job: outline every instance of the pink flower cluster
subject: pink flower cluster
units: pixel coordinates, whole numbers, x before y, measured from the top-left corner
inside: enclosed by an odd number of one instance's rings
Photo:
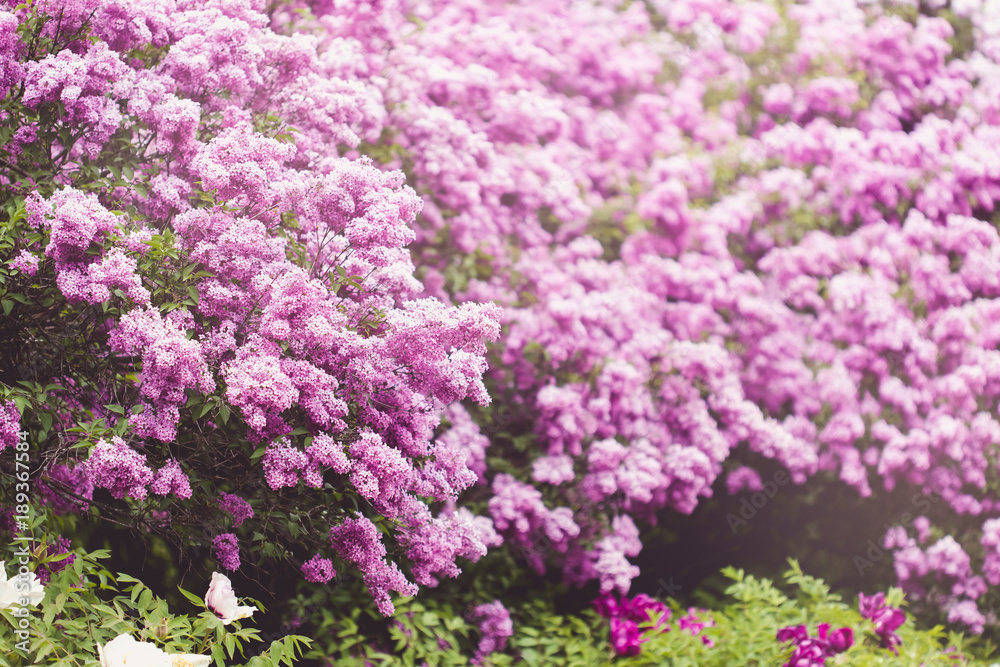
[[[317,554],[303,564],[301,569],[304,577],[307,581],[320,584],[328,582],[336,576],[336,572],[333,567],[332,561]]]
[[[57,191],[50,199],[44,201],[34,193],[26,203],[29,219],[36,225],[49,229],[49,241],[44,254],[54,260],[58,287],[70,302],[81,301],[92,304],[109,301],[113,290],[120,290],[134,303],[141,306],[149,304],[150,294],[137,273],[135,254],[127,252],[124,241],[124,234],[118,219],[100,203],[97,197],[71,188]],[[94,243],[103,249],[97,258],[87,252]],[[21,265],[33,274],[32,267],[31,260],[21,260]]]
[[[377,527],[368,519],[362,516],[356,516],[347,519],[330,529],[330,541],[333,548],[344,561],[362,571],[364,582],[373,596],[380,612],[387,616],[391,615],[395,608],[390,599],[389,591],[394,591],[406,596],[414,596],[419,588],[407,580],[396,564],[386,560],[386,550],[380,538]]]
[[[826,664],[826,658],[844,652],[853,645],[853,629],[845,627],[831,632],[829,623],[820,623],[817,628],[817,637],[809,637],[808,631],[805,625],[791,626],[779,630],[776,637],[778,641],[784,643],[790,642],[795,646],[788,662],[784,663],[784,667],[812,667]]]
[[[89,508],[88,500],[93,498],[94,485],[87,474],[87,466],[83,464],[77,464],[71,467],[65,464],[57,464],[48,470],[44,477],[36,485],[41,503],[50,507],[58,515],[73,513],[85,513]]]
[[[176,427],[180,417],[180,408],[186,401],[185,389],[197,389],[210,393],[215,387],[215,382],[209,370],[203,353],[197,342],[187,338],[183,329],[173,320],[163,318],[157,309],[150,307],[143,310],[139,309],[132,310],[123,315],[110,337],[110,349],[118,354],[141,355],[143,369],[139,375],[140,394],[145,400],[142,412],[131,417],[130,421],[138,435],[167,442],[176,438]]]
[[[224,568],[230,571],[234,571],[239,569],[241,564],[238,539],[235,534],[229,533],[225,533],[216,536],[212,542],[215,552],[216,558]]]
[[[95,488],[102,488],[108,490],[114,498],[122,499],[128,496],[137,500],[146,499],[149,485],[154,480],[154,472],[147,464],[145,455],[138,453],[119,437],[115,436],[110,443],[101,439],[90,451],[90,455],[83,465],[86,475]]]
[[[127,496],[136,500],[146,499],[149,490],[158,495],[173,495],[182,501],[193,497],[190,482],[177,460],[170,461],[154,472],[147,462],[147,456],[138,452],[118,436],[113,436],[110,443],[102,438],[91,450],[87,460],[72,471],[65,467],[55,467],[50,478],[68,487],[70,491],[90,499],[94,487],[108,490],[114,498],[122,499]],[[85,510],[87,504],[72,500],[67,501],[50,490],[45,496],[57,511],[66,507],[67,502],[75,509]]]
[[[178,498],[184,501],[192,497],[192,491],[188,477],[183,471],[179,463],[175,460],[171,460],[156,472],[149,487],[150,491],[158,495],[166,495],[173,494]]]
[[[506,640],[513,635],[513,624],[509,613],[500,600],[479,605],[469,613],[470,620],[478,621],[480,631],[482,635],[475,655],[472,664],[481,665],[486,657],[497,651],[503,650],[506,645]]]
[[[905,613],[898,608],[885,605],[884,594],[880,592],[873,596],[865,596],[862,592],[859,596],[859,607],[862,617],[869,619],[873,622],[875,633],[884,648],[890,648],[898,654],[897,647],[903,642],[895,632],[906,620]]]
[[[0,12],[0,90],[12,90],[11,136],[2,153],[20,171],[51,168],[51,182],[26,198],[27,223],[42,232],[42,242],[9,259],[12,267],[44,284],[50,269],[65,300],[96,322],[90,341],[114,371],[91,386],[73,385],[65,424],[86,420],[89,411],[117,420],[105,405],[120,403],[129,431],[94,447],[84,469],[90,482],[120,498],[144,499],[149,492],[195,501],[210,446],[228,447],[243,440],[267,444],[258,466],[272,492],[304,485],[316,490],[336,474],[353,498],[372,504],[394,527],[414,562],[413,578],[428,586],[460,571],[455,558],[477,559],[500,541],[490,521],[459,508],[434,517],[427,504],[453,501],[484,472],[482,449],[470,459],[464,441],[431,441],[445,409],[456,416],[464,399],[487,405],[485,344],[499,339],[501,310],[491,302],[454,304],[425,296],[409,249],[424,202],[400,170],[390,170],[352,149],[379,141],[388,120],[384,59],[366,52],[402,25],[395,17],[382,16],[386,30],[368,30],[373,15],[349,13],[310,35],[295,30],[284,5],[269,19],[262,4],[225,0],[209,2],[44,1],[17,11],[39,17],[38,50],[19,39],[17,15]],[[396,565],[387,565],[381,534],[375,534],[367,550],[382,557],[357,560],[384,610],[391,607],[386,590],[414,591]],[[254,491],[228,487],[220,507],[234,516],[234,527],[261,518],[236,500]],[[238,554],[235,542],[215,540],[219,557],[235,570]],[[205,435],[194,445],[178,431],[192,423]],[[208,407],[227,417],[204,419]],[[383,581],[381,565],[398,573]],[[150,252],[162,263],[150,269]],[[119,143],[132,136],[128,152]]]
[[[617,599],[608,592],[593,601],[593,605],[598,614],[609,619],[611,644],[618,656],[635,656],[641,652],[641,644],[649,640],[644,636],[644,631],[639,628],[639,623],[649,623],[655,619],[654,630],[658,629],[662,632],[670,632],[670,610],[666,605],[645,594],[640,594],[631,599],[623,597]]]
[[[0,452],[8,448],[15,448],[19,442],[21,430],[20,428],[21,416],[16,404],[14,401],[5,401],[0,407]]]
[[[219,498],[219,506],[221,510],[230,514],[233,518],[233,524],[234,528],[238,528],[245,521],[254,517],[254,511],[250,504],[244,499],[234,494],[223,492]]]
[[[386,99],[395,103],[387,119],[405,153],[385,168],[407,168],[424,200],[415,249],[426,263],[426,292],[458,302],[493,300],[506,306],[501,364],[488,375],[536,437],[517,481],[548,493],[543,507],[506,481],[494,486],[497,526],[535,568],[542,553],[576,582],[584,571],[607,585],[613,578],[578,566],[610,530],[613,512],[646,519],[665,506],[689,512],[726,471],[732,492],[757,486],[760,478],[729,454],[741,444],[785,466],[798,484],[822,470],[867,496],[905,483],[941,495],[956,514],[989,517],[996,501],[988,491],[994,475],[983,453],[997,439],[994,324],[1000,245],[990,220],[998,196],[996,79],[999,32],[975,2],[960,11],[976,26],[970,51],[953,51],[956,30],[936,4],[910,19],[880,3],[796,3],[780,14],[767,4],[694,1],[633,3],[625,10],[563,2],[486,4],[453,0],[407,3],[424,28],[408,32],[397,17],[379,15],[377,26],[398,36],[393,50],[356,28],[366,67],[389,60]],[[554,540],[559,548],[533,548],[544,533],[539,516],[570,508],[579,536]],[[965,602],[980,595],[974,558],[969,574],[957,574],[954,617],[974,619]],[[463,275],[454,254],[482,258]],[[954,536],[966,546],[979,535]]]

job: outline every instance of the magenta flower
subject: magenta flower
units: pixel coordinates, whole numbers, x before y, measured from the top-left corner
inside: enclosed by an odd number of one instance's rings
[[[610,636],[612,645],[616,653],[621,656],[634,656],[640,653],[641,635],[638,624],[631,620],[625,618],[618,617],[610,619]]]
[[[598,614],[605,618],[609,618],[617,617],[620,613],[620,609],[619,604],[614,595],[610,593],[604,593],[593,601],[592,605]]]
[[[905,615],[899,608],[884,607],[875,612],[872,617],[876,632],[881,635],[891,633],[898,629],[905,621]]]
[[[884,593],[880,592],[872,596],[867,596],[863,593],[859,593],[859,610],[862,617],[871,619],[876,611],[885,605]]]
[[[513,625],[509,612],[498,599],[493,602],[476,606],[469,615],[469,620],[478,620],[480,631],[482,635],[477,652],[471,663],[478,665],[482,664],[484,659],[493,652],[503,650],[506,645],[507,639],[513,635]]]
[[[220,509],[227,512],[233,516],[233,526],[238,527],[245,521],[254,517],[254,512],[249,502],[238,496],[224,492],[220,494],[219,505]]]
[[[646,594],[639,594],[630,600],[623,596],[619,600],[609,593],[604,593],[591,603],[598,614],[610,620],[611,642],[616,654],[626,656],[637,655],[640,651],[640,645],[646,640],[642,638],[643,631],[639,624],[650,622],[651,618],[658,618],[655,628],[667,633],[670,629],[669,621],[670,611],[666,605]],[[703,623],[696,630],[692,629],[692,634],[696,634],[703,627]]]
[[[804,641],[808,636],[808,631],[804,625],[800,625],[796,626],[790,626],[780,629],[777,634],[777,641],[782,642],[792,641],[799,642]]]
[[[853,643],[853,630],[845,627],[830,633],[830,624],[822,623],[817,628],[817,637],[809,637],[806,625],[789,626],[778,631],[776,637],[779,642],[791,642],[795,645],[788,662],[783,667],[812,667],[816,665],[824,665],[826,658],[846,651]]]
[[[860,612],[863,617],[871,619],[874,625],[875,634],[879,637],[882,647],[889,648],[898,653],[896,647],[902,643],[901,638],[895,633],[905,622],[905,613],[899,608],[886,606],[884,602],[884,595],[880,593],[868,598],[862,592],[859,596],[859,604]]]
[[[646,594],[639,594],[629,601],[624,599],[621,608],[623,614],[632,620],[641,623],[649,621],[651,616],[654,618],[660,617],[656,626],[666,625],[666,630],[669,630],[668,620],[670,616],[670,610],[665,604],[657,600]]]
[[[845,651],[853,645],[853,629],[845,627],[830,633],[828,637],[831,649],[836,653],[841,653]]]

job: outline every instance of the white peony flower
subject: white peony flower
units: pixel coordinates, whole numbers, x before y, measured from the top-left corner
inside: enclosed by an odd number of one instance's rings
[[[149,642],[139,642],[130,635],[123,634],[108,642],[105,646],[97,645],[101,667],[208,667],[211,662],[211,657],[192,654],[169,654]]]
[[[38,580],[34,573],[29,573],[25,578],[17,575],[8,581],[4,560],[0,562],[0,609],[6,609],[16,604],[25,604],[38,605],[44,597],[44,587]]]
[[[233,621],[250,617],[257,608],[252,606],[238,606],[237,600],[230,581],[228,577],[217,572],[214,572],[205,598],[205,602],[209,609],[221,619],[225,625]]]

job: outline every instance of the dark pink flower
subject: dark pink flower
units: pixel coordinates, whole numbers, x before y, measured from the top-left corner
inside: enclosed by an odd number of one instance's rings
[[[835,653],[841,653],[845,651],[853,645],[853,629],[845,627],[831,633],[829,637],[830,647]]]
[[[659,617],[658,626],[666,623],[670,616],[670,610],[665,604],[657,600],[646,594],[639,594],[630,601],[623,601],[622,608],[622,613],[632,620],[640,623],[649,621],[651,614],[654,619]]]
[[[604,618],[613,618],[618,616],[621,612],[621,608],[615,597],[608,592],[593,600],[592,604],[596,612]]]
[[[799,625],[797,626],[789,626],[779,630],[776,637],[779,642],[793,641],[798,642],[804,641],[808,636],[808,632],[805,625]]]
[[[876,611],[884,606],[884,593],[880,592],[873,596],[867,596],[863,593],[859,593],[859,607],[862,617],[871,619]]]
[[[616,617],[611,619],[611,623],[610,634],[611,642],[616,654],[623,656],[634,656],[640,654],[641,634],[637,624],[633,621],[625,618]]]
[[[869,598],[863,594],[859,594],[859,607],[862,616],[872,620],[875,632],[879,637],[884,648],[890,648],[896,651],[896,646],[900,645],[903,640],[894,632],[901,627],[905,621],[905,613],[899,608],[886,606],[884,602],[884,594],[879,593]]]

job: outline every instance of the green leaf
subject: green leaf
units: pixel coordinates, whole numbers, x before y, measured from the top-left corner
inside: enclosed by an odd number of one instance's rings
[[[212,648],[211,652],[217,666],[218,667],[225,667],[225,654],[222,646],[218,644],[214,644]]]
[[[201,608],[207,608],[203,600],[194,594],[178,586],[180,593],[195,605]]]
[[[270,648],[271,658],[270,656],[272,667],[277,667],[280,661],[283,654],[283,645],[277,641],[273,641]]]

